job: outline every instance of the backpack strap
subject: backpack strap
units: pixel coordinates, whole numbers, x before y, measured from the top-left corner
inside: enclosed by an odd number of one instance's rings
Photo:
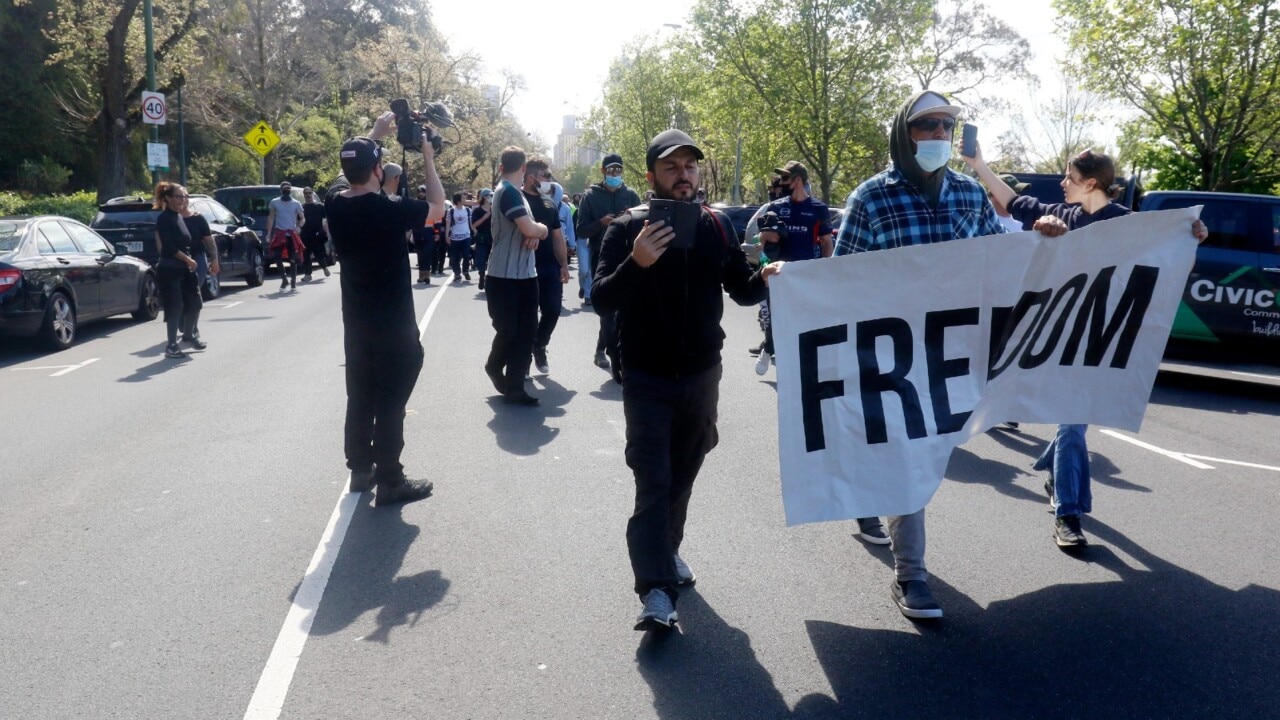
[[[728,236],[723,224],[716,211],[709,208],[704,208],[704,212],[711,217],[717,232],[722,241],[723,248],[728,250],[729,244]]]

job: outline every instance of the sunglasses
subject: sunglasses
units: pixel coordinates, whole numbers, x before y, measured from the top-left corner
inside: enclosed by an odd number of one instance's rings
[[[957,122],[952,118],[920,118],[908,124],[912,127],[927,132],[935,132],[940,126],[950,133],[954,128]]]

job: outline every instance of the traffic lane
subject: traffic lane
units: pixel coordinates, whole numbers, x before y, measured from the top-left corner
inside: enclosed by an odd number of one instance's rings
[[[346,479],[340,448],[343,405],[340,334],[336,334],[338,286],[332,283],[278,302],[253,293],[231,318],[272,317],[268,320],[219,323],[211,310],[201,320],[210,349],[140,383],[126,381],[153,359],[130,354],[162,342],[163,325],[152,322],[87,347],[105,358],[75,375],[45,379],[50,399],[24,420],[35,439],[13,450],[14,461],[34,483],[12,483],[0,534],[5,551],[0,576],[13,579],[0,596],[5,637],[18,638],[17,652],[0,661],[15,696],[4,703],[24,717],[64,717],[93,706],[95,717],[171,717],[176,707],[189,708],[192,717],[222,717],[240,714],[330,509]],[[59,422],[76,429],[105,426],[109,431],[60,440],[36,427]]]
[[[492,392],[478,370],[485,349],[427,339],[428,366],[469,368],[469,373],[418,387],[443,405],[405,452],[420,453],[437,480],[437,496],[396,516],[358,515],[316,622],[327,633],[311,638],[286,706],[285,717],[350,717],[362,713],[486,717],[849,717],[878,709],[910,715],[1025,717],[1062,711],[1062,677],[1094,677],[1098,660],[1117,669],[1073,707],[1103,716],[1113,706],[1177,715],[1208,706],[1238,706],[1236,691],[1267,703],[1275,662],[1239,663],[1274,637],[1260,622],[1271,608],[1274,587],[1239,591],[1205,579],[1212,571],[1247,565],[1255,583],[1272,569],[1234,560],[1237,527],[1218,528],[1211,518],[1157,516],[1204,483],[1187,468],[1157,466],[1146,452],[1109,438],[1094,442],[1097,465],[1115,467],[1097,482],[1098,511],[1088,522],[1096,545],[1083,558],[1064,554],[1051,542],[1041,476],[1028,467],[1051,436],[1051,426],[979,436],[959,451],[930,510],[930,564],[949,617],[940,628],[911,624],[899,615],[887,597],[889,553],[854,541],[851,522],[784,528],[776,479],[776,403],[769,381],[752,376],[744,349],[759,338],[750,312],[730,310],[719,446],[709,457],[696,489],[684,554],[701,576],[697,588],[680,601],[685,633],[654,643],[629,630],[637,605],[629,587],[623,531],[631,500],[630,475],[620,457],[623,427],[601,371],[587,364],[596,325],[564,319],[552,347],[552,381],[533,385],[557,397],[549,411],[494,408],[469,419],[467,408],[487,405]],[[1204,644],[1216,643],[1214,658],[1229,678],[1205,691],[1178,692],[1200,678]],[[441,316],[458,324],[442,336],[484,335],[482,316],[449,303]],[[1202,537],[1203,557],[1167,557],[1187,545],[1185,531]],[[1063,649],[1062,675],[1042,669],[1045,650]],[[1187,602],[1208,596],[1219,616],[1200,616]],[[522,428],[523,443],[502,442],[500,428]]]

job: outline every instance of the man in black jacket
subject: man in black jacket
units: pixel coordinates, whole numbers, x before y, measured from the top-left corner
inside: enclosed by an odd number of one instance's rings
[[[708,209],[700,209],[695,235],[687,249],[670,246],[676,232],[660,220],[651,224],[647,207],[642,206],[620,214],[605,231],[594,281],[594,308],[602,315],[618,313],[622,329],[620,351],[624,370],[623,397],[626,424],[626,460],[636,480],[635,508],[626,532],[636,591],[645,605],[635,629],[669,628],[676,620],[676,586],[692,584],[696,577],[678,555],[693,483],[705,456],[717,443],[716,419],[721,368],[723,291],[742,306],[757,303],[765,297],[766,280],[782,268],[777,262],[752,273],[729,221]],[[670,129],[653,138],[647,152],[647,178],[657,198],[690,202],[699,183],[701,152],[687,134]]]
[[[594,270],[599,261],[602,241],[606,229],[615,217],[630,208],[640,205],[641,201],[635,191],[625,185],[622,178],[623,164],[621,155],[609,154],[602,159],[602,181],[588,188],[579,206],[575,227],[577,239],[587,238],[588,253],[579,262]],[[602,313],[594,362],[597,366],[612,369],[615,380],[621,381],[617,350],[617,331],[614,315]],[[584,289],[584,304],[592,304],[592,289],[590,283]]]

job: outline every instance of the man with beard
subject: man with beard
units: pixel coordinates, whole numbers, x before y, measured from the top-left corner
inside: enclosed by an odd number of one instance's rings
[[[835,251],[836,256],[898,247],[998,234],[1005,232],[982,186],[975,180],[945,167],[952,156],[952,134],[961,109],[936,92],[926,91],[909,98],[894,120],[890,140],[892,167],[861,184],[849,196]],[[896,579],[890,584],[891,596],[903,615],[911,619],[942,618],[943,612],[928,588],[925,561],[925,517],[923,508],[911,515],[890,517],[888,525]]]
[[[605,231],[614,218],[624,211],[641,204],[638,194],[623,183],[623,161],[619,154],[609,154],[604,157],[601,164],[603,180],[587,189],[579,206],[577,219],[576,234],[578,238],[587,238],[587,252],[580,257],[580,267],[595,268],[598,264],[601,245]],[[621,382],[620,366],[617,350],[617,334],[616,319],[610,314],[601,313],[600,325],[594,361],[597,366],[610,369],[616,381]],[[591,304],[593,295],[590,283],[584,289],[584,304]]]
[[[647,205],[623,212],[605,231],[594,281],[594,308],[602,315],[618,313],[623,331],[620,337],[626,441],[625,457],[637,484],[634,510],[626,531],[635,589],[644,604],[636,630],[670,628],[676,621],[677,586],[693,584],[696,576],[678,555],[693,484],[705,456],[717,443],[716,419],[721,368],[723,292],[741,305],[750,305],[764,298],[767,278],[781,270],[780,262],[752,272],[729,221],[708,208],[689,207],[698,216],[694,236],[672,246],[676,231],[662,221],[650,222]],[[672,129],[657,135],[648,146],[646,176],[658,199],[691,202],[698,186],[702,152],[684,132]]]

